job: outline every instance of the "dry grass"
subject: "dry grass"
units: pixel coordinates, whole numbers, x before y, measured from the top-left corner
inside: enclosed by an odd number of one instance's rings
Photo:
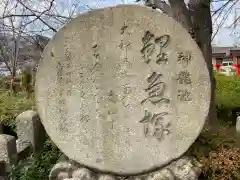
[[[240,149],[239,143],[240,139],[237,138],[235,130],[236,128],[220,121],[214,124],[211,128],[206,128],[202,133],[198,139],[191,148],[188,153],[193,156],[199,161],[203,164],[203,172],[200,178],[207,180],[240,180]]]

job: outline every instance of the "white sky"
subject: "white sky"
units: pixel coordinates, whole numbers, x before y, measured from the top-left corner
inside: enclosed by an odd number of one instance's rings
[[[239,26],[236,26],[236,29],[230,28],[228,27],[231,26],[235,19],[235,16],[238,17],[240,16],[240,3],[238,4],[236,4],[235,7],[229,14],[223,26],[219,31],[215,39],[214,38],[214,43],[215,43],[220,46],[230,46],[236,43],[239,45],[240,45],[240,21],[238,21]],[[219,8],[221,5],[221,3],[217,3],[213,4],[215,9]],[[222,18],[218,18],[216,23],[220,23],[221,19]],[[213,30],[216,31],[216,25],[217,24],[213,25]],[[213,21],[214,23],[214,18]]]

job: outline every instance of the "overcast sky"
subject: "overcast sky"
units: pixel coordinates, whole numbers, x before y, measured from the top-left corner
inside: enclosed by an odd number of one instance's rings
[[[239,26],[236,26],[236,29],[230,28],[228,27],[232,25],[236,17],[240,16],[240,3],[238,4],[236,4],[234,9],[232,9],[232,10],[227,17],[226,21],[225,21],[224,25],[219,31],[213,42],[218,45],[225,46],[230,46],[234,44],[234,43],[238,43],[240,46],[240,21],[238,21]],[[216,9],[217,9],[222,5],[221,2],[219,2],[214,4],[213,3],[213,8]],[[212,26],[215,32],[217,28],[216,25],[216,24]],[[217,18],[217,22],[218,24],[221,19],[220,17],[218,20]],[[215,20],[216,19],[213,19],[213,23]],[[227,12],[227,9],[226,10]]]

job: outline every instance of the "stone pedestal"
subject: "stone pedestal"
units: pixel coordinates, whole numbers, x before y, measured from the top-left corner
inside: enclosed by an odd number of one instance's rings
[[[201,172],[201,165],[198,163],[193,164],[193,163],[190,158],[186,157],[183,157],[178,160],[173,162],[168,166],[160,170],[158,170],[149,173],[136,176],[120,176],[108,174],[105,174],[100,172],[92,171],[85,167],[82,167],[71,161],[61,161],[56,164],[52,169],[49,178],[49,180],[165,180],[163,179],[170,180],[197,180]]]
[[[237,116],[236,123],[236,130],[237,142],[237,146],[240,147],[240,116]]]
[[[17,116],[16,121],[16,125],[17,133],[18,137],[19,151],[24,148],[26,144],[30,143],[34,152],[40,150],[43,146],[43,145],[45,138],[45,131],[41,123],[40,118],[37,112],[30,110],[28,110],[24,112]]]
[[[16,139],[12,136],[4,134],[0,134],[0,161],[4,162],[5,164],[5,168],[6,172],[10,172],[11,168],[11,164],[15,163],[17,160],[17,154],[16,143]]]
[[[27,141],[23,142],[18,140],[16,141],[17,147],[18,160],[22,160],[28,157],[33,151],[31,142],[25,142]]]

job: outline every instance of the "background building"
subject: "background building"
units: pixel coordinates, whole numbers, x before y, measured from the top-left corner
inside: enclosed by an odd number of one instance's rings
[[[216,47],[212,47],[212,61],[214,70],[219,71],[221,67],[231,67],[235,70],[236,74],[236,75],[240,76],[240,47],[218,47],[214,46]]]

